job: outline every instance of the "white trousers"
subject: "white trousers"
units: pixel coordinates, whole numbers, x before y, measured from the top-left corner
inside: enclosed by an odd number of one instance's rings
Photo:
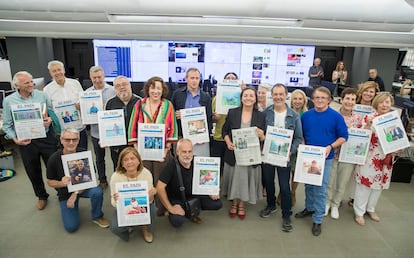
[[[353,206],[354,208],[354,212],[356,216],[362,216],[367,212],[375,212],[375,208],[381,194],[382,190],[372,189],[360,184],[356,183],[356,186],[354,198],[354,202]]]

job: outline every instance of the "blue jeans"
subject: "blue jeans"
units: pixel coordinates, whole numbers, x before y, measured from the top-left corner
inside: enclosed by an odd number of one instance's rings
[[[330,160],[325,160],[325,164],[323,176],[322,185],[320,186],[305,184],[305,196],[306,194],[305,202],[305,206],[308,211],[315,211],[312,217],[314,223],[320,224],[322,223],[325,211],[325,207],[327,195],[327,187],[329,180],[332,164],[333,159],[328,159]]]
[[[264,185],[266,189],[267,197],[267,206],[272,208],[276,207],[275,186],[274,180],[275,178],[275,169],[277,169],[277,172],[280,190],[281,196],[281,201],[282,217],[286,218],[290,217],[292,213],[291,211],[292,203],[290,187],[290,175],[291,167],[280,167],[262,163],[262,172]]]
[[[106,149],[99,146],[99,139],[97,138],[91,137],[91,140],[93,145],[94,151],[96,158],[96,165],[98,173],[100,183],[107,182],[107,178],[105,172],[106,167],[105,166],[105,153]]]
[[[78,198],[75,203],[74,208],[67,208],[67,200],[60,201],[61,215],[63,224],[66,231],[70,233],[74,232],[78,229],[80,224],[78,202],[80,197],[85,198],[89,198],[91,203],[91,212],[92,220],[96,220],[102,218],[104,214],[103,214],[102,210],[103,196],[103,190],[99,187],[96,187],[85,190],[80,194],[79,194]]]

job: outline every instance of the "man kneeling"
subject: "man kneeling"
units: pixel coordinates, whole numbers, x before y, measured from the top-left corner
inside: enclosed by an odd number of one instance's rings
[[[161,175],[157,184],[157,192],[161,201],[168,211],[170,223],[175,227],[180,227],[186,220],[183,201],[180,192],[180,185],[177,176],[176,160],[172,159],[167,164]],[[192,142],[188,139],[180,139],[177,144],[176,154],[178,158],[178,163],[181,171],[183,184],[185,189],[185,195],[187,200],[194,198],[199,198],[202,210],[217,210],[222,207],[222,203],[218,195],[199,195],[193,196],[192,193],[193,167],[193,149]],[[199,224],[202,220],[198,217],[190,219],[195,223]]]

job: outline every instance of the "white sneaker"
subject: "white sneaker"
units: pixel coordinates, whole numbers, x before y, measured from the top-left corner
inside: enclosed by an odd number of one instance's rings
[[[332,207],[331,210],[331,218],[335,219],[339,219],[339,212],[338,207]]]
[[[327,204],[326,203],[324,216],[327,216],[329,214],[330,206],[331,205]]]

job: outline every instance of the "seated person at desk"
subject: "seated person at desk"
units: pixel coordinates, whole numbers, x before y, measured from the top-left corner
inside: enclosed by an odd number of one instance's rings
[[[400,89],[400,93],[402,96],[407,95],[411,95],[411,99],[413,99],[413,92],[411,88],[408,89],[404,88],[408,85],[409,86],[413,86],[412,83],[413,82],[409,79],[407,79],[402,85]]]

